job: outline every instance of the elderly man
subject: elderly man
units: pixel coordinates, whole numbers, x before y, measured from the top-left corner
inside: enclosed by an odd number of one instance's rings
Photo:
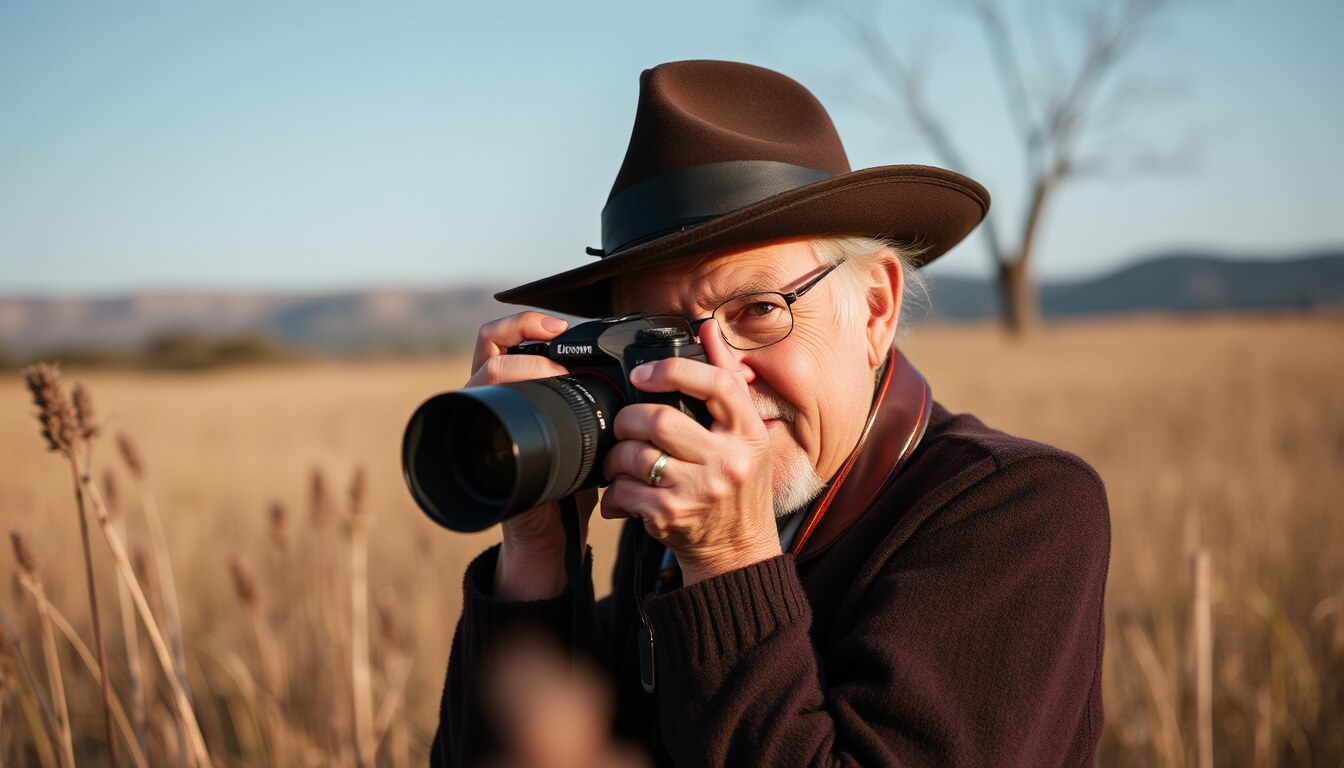
[[[981,185],[956,173],[922,166],[885,166],[852,172],[825,109],[801,85],[775,72],[741,64],[701,61],[665,64],[644,73],[631,143],[605,209],[599,261],[499,294],[504,301],[587,317],[633,312],[683,317],[696,329],[707,360],[669,359],[638,366],[629,377],[634,387],[650,393],[679,392],[704,401],[713,421],[707,427],[665,404],[623,407],[614,423],[618,441],[605,458],[601,516],[625,519],[611,597],[595,604],[586,560],[577,584],[565,567],[566,536],[555,504],[517,515],[503,523],[503,542],[470,564],[433,756],[436,765],[472,764],[495,747],[480,715],[481,660],[500,633],[516,625],[541,626],[605,666],[618,695],[617,733],[646,747],[659,765],[1086,765],[1092,762],[1101,730],[1102,604],[1109,549],[1109,520],[1103,484],[1086,464],[1068,453],[992,430],[970,415],[953,415],[934,402],[923,378],[894,347],[904,291],[918,279],[914,270],[950,249],[981,221],[990,201]],[[482,328],[470,386],[563,375],[565,369],[544,357],[501,354],[521,341],[554,339],[567,324],[540,312],[522,312]]]

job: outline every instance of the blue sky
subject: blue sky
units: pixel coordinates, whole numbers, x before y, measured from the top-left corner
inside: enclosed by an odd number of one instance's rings
[[[788,11],[780,0],[459,4],[455,3],[47,3],[0,0],[0,295],[109,293],[140,288],[317,289],[522,281],[584,263],[583,246],[597,243],[598,215],[625,149],[642,68],[685,57],[735,59],[776,68],[802,81],[828,105],[855,167],[934,160],[896,110],[862,94],[873,90],[872,73],[821,14]],[[1199,147],[1185,169],[1158,177],[1078,182],[1050,209],[1036,263],[1038,275],[1055,278],[1097,274],[1159,250],[1194,246],[1253,256],[1344,244],[1338,180],[1344,172],[1344,101],[1329,84],[1344,75],[1344,49],[1332,39],[1344,25],[1344,4],[1334,0],[1194,0],[1169,13],[1139,51],[1131,71],[1167,98],[1137,105],[1122,135],[1158,148]],[[1015,144],[975,32],[940,2],[885,2],[882,22],[901,49],[926,53],[931,97],[966,150],[969,173],[988,186],[1009,228],[1022,204]],[[946,272],[985,274],[989,259],[975,236],[935,267]]]

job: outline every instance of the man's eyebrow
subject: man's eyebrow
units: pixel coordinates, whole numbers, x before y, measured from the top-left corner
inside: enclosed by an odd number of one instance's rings
[[[763,292],[777,291],[778,287],[770,276],[760,275],[726,289],[707,293],[703,298],[703,305],[709,309],[713,309],[728,299],[745,294]]]
[[[745,294],[778,291],[780,286],[775,282],[776,278],[772,275],[759,274],[741,283],[735,283],[730,287],[720,290],[707,292],[700,299],[700,303],[705,309],[706,314],[713,309],[728,299]],[[655,309],[646,307],[638,310],[649,316],[680,316],[678,312],[670,310],[666,306]]]

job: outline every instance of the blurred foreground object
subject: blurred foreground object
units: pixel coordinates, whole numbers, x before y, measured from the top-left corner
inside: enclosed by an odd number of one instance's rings
[[[629,747],[613,743],[610,730],[613,696],[595,671],[581,663],[571,661],[561,650],[538,636],[524,634],[505,639],[492,657],[487,672],[487,712],[504,745],[504,753],[486,764],[495,768],[639,768],[649,765],[649,761]]]

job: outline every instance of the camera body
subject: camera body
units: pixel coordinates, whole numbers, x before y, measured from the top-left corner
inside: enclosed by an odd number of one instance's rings
[[[640,364],[674,356],[706,361],[703,349],[684,325],[665,325],[638,314],[581,322],[548,342],[528,341],[508,350],[509,354],[542,355],[568,368],[568,374],[551,378],[471,388],[440,394],[422,404],[410,420],[403,441],[403,470],[411,493],[422,510],[440,525],[459,531],[483,530],[509,516],[559,499],[600,482],[602,460],[613,444],[615,414],[627,404],[652,402],[674,407],[706,426],[713,422],[703,402],[680,393],[647,393],[630,386],[629,373]]]
[[[566,367],[572,375],[600,376],[624,387],[628,403],[661,403],[676,408],[708,428],[712,420],[703,402],[676,392],[663,394],[642,392],[629,384],[630,373],[641,364],[665,358],[680,357],[706,361],[703,349],[685,326],[655,324],[641,314],[590,320],[570,328],[549,342],[529,341],[509,349],[508,354],[531,354],[543,356]]]

